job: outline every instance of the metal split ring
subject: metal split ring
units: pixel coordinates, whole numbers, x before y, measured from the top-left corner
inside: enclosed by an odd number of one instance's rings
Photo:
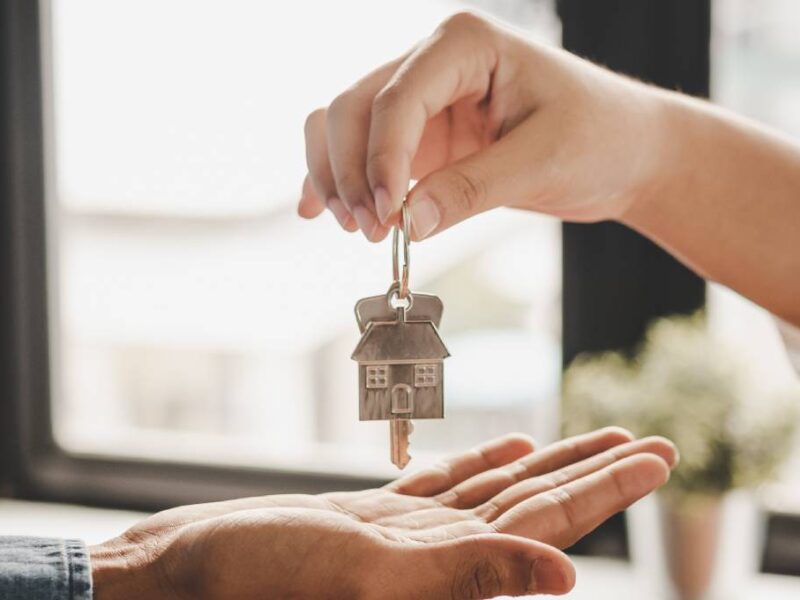
[[[409,294],[410,245],[410,216],[406,203],[403,201],[401,212],[401,224],[394,227],[393,232],[392,254],[393,258],[393,281],[399,285],[398,297],[402,299],[406,298]],[[403,263],[401,268],[399,257],[399,246],[400,230],[402,226],[403,246]]]
[[[412,293],[409,292],[404,298],[399,295],[400,285],[398,282],[393,282],[389,288],[386,295],[388,306],[393,310],[401,308],[409,311],[413,305],[414,298]]]

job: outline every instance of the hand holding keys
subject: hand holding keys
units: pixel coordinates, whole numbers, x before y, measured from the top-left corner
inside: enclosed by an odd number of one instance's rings
[[[432,295],[411,293],[408,288],[409,266],[409,215],[404,203],[402,210],[403,261],[402,269],[399,260],[400,226],[396,227],[393,234],[393,282],[387,294],[365,298],[358,301],[355,307],[356,317],[362,337],[351,357],[359,363],[359,420],[390,420],[391,461],[401,470],[409,463],[408,437],[413,428],[410,418],[443,418],[443,360],[450,355],[438,332],[443,309],[441,299]]]

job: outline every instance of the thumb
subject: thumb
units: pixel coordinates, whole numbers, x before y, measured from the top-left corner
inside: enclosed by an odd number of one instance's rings
[[[484,211],[504,205],[519,204],[536,193],[530,189],[533,177],[530,152],[526,149],[520,130],[515,130],[484,149],[430,173],[418,182],[408,194],[407,200],[414,239],[420,240]]]
[[[575,578],[574,567],[567,556],[553,547],[517,536],[498,534],[481,534],[438,543],[429,543],[405,549],[398,558],[400,567],[407,569],[413,564],[413,577],[401,578],[398,597],[479,599],[502,595],[549,594],[564,594],[573,587]]]

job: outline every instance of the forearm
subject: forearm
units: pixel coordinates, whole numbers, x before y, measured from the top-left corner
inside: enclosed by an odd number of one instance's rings
[[[663,94],[665,150],[657,176],[639,194],[621,220],[656,241],[700,274],[734,289],[790,322],[800,325],[800,148],[779,136],[704,102],[670,94]]]

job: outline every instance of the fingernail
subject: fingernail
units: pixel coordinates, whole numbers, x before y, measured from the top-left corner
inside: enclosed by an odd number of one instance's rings
[[[371,212],[365,206],[358,206],[354,208],[353,215],[359,227],[362,231],[367,239],[371,240],[376,228],[378,227],[378,222]]]
[[[391,199],[386,189],[382,187],[378,187],[374,192],[374,197],[377,215],[382,225],[385,224],[392,211],[393,205],[392,207]]]
[[[438,208],[432,199],[426,196],[418,196],[413,203],[409,207],[411,222],[416,238],[419,240],[423,239],[433,232],[439,224],[440,220],[440,214]]]
[[[334,196],[328,199],[326,204],[342,227],[345,227],[350,217],[350,214],[347,208],[339,198]]]
[[[566,586],[566,577],[562,568],[551,560],[540,558],[533,562],[531,573],[531,581],[529,587],[529,591],[540,594],[553,593],[563,593]]]

